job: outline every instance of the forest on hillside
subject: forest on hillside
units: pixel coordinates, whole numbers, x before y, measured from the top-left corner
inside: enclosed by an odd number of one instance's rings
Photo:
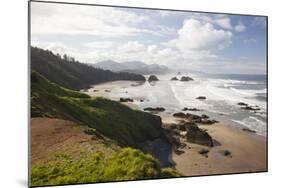
[[[86,64],[80,62],[69,56],[65,54],[61,56],[60,54],[55,54],[51,51],[42,49],[37,47],[31,47],[31,69],[36,71],[50,80],[66,88],[77,90],[88,88],[92,85],[104,82],[120,80],[124,80],[145,81],[145,77],[141,75],[126,72],[122,72],[118,73],[93,67]]]

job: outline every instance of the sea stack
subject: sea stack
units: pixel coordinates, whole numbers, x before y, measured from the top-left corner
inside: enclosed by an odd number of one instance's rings
[[[195,99],[202,100],[206,100],[206,97],[204,96],[200,96]]]
[[[148,79],[148,82],[157,81],[159,81],[159,79],[154,75],[150,75]]]
[[[191,81],[194,80],[190,77],[186,76],[182,76],[180,80],[181,81]]]
[[[171,81],[177,81],[179,79],[177,77],[173,77],[172,76]]]

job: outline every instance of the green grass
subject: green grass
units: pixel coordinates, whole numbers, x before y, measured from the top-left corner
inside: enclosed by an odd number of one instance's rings
[[[177,171],[177,170],[173,168],[168,167],[166,168],[162,168],[161,171],[161,177],[164,178],[181,177],[183,175],[181,174]]]
[[[56,155],[55,159],[46,163],[32,166],[31,179],[32,186],[51,185],[85,183],[116,181],[146,179],[166,177],[177,177],[181,175],[172,169],[161,169],[158,161],[149,154],[145,154],[138,150],[130,148],[124,148],[107,158],[100,152],[90,155],[81,157],[79,160],[74,159],[67,155],[59,154],[61,155]]]
[[[130,109],[130,108],[118,102],[99,97],[91,97],[85,94],[67,89],[49,81],[39,74],[33,71],[31,78],[31,113],[32,117],[51,117],[72,120],[87,125],[108,137],[114,140],[119,144],[123,146],[135,146],[137,143],[156,138],[160,136],[161,130],[161,121],[160,117],[148,113]]]

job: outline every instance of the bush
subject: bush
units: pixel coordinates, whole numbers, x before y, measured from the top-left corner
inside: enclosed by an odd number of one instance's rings
[[[138,150],[130,148],[125,148],[115,154],[110,160],[108,164],[108,168],[106,168],[104,172],[104,176],[108,179],[113,180],[129,180],[142,179],[155,178],[159,177],[160,173],[160,169],[159,162],[155,158],[148,154],[145,154]]]
[[[165,168],[161,169],[161,177],[165,178],[178,177],[182,176],[183,175],[179,173],[176,169],[170,168]]]

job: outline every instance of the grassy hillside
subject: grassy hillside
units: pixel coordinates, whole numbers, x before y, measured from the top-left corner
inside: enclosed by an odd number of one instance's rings
[[[126,180],[147,179],[169,177],[179,177],[180,175],[176,170],[169,168],[160,169],[159,162],[155,158],[148,154],[145,154],[138,150],[130,148],[124,148],[114,153],[109,157],[105,156],[102,152],[95,153],[90,155],[85,155],[78,159],[72,158],[71,156],[63,154],[59,154],[51,161],[39,164],[33,166],[31,174],[31,178],[32,186],[48,185],[69,184],[97,182],[120,181]]]
[[[33,155],[31,170],[31,186],[71,184],[130,180],[173,177],[182,176],[175,169],[169,168],[160,168],[159,161],[149,154],[146,154],[139,150],[128,147],[123,148],[119,146],[134,146],[139,142],[159,137],[161,132],[161,118],[147,113],[133,110],[120,103],[103,98],[94,98],[82,93],[64,88],[48,80],[33,70],[31,77],[31,113],[32,117],[51,117],[49,118],[32,118],[31,147],[32,154],[41,153],[40,150],[44,150],[41,158]],[[88,128],[80,125],[86,125],[93,128]],[[60,119],[72,120],[66,121]]]
[[[161,121],[160,117],[143,112],[130,109],[130,108],[117,102],[102,98],[91,97],[87,95],[61,87],[58,85],[48,80],[39,74],[33,71],[31,77],[31,113],[32,117],[53,117],[75,121],[89,126],[96,129],[97,131],[114,140],[119,144],[123,146],[136,146],[137,143],[156,138],[160,136],[161,132]]]
[[[145,77],[141,75],[123,72],[121,73],[116,73],[106,70],[99,69],[77,61],[73,58],[66,56],[61,57],[60,55],[54,55],[51,51],[45,50],[35,47],[31,47],[31,68],[47,78],[52,81],[66,88],[77,90],[83,89],[89,87],[93,84],[110,81],[121,80],[132,80],[145,81]]]

